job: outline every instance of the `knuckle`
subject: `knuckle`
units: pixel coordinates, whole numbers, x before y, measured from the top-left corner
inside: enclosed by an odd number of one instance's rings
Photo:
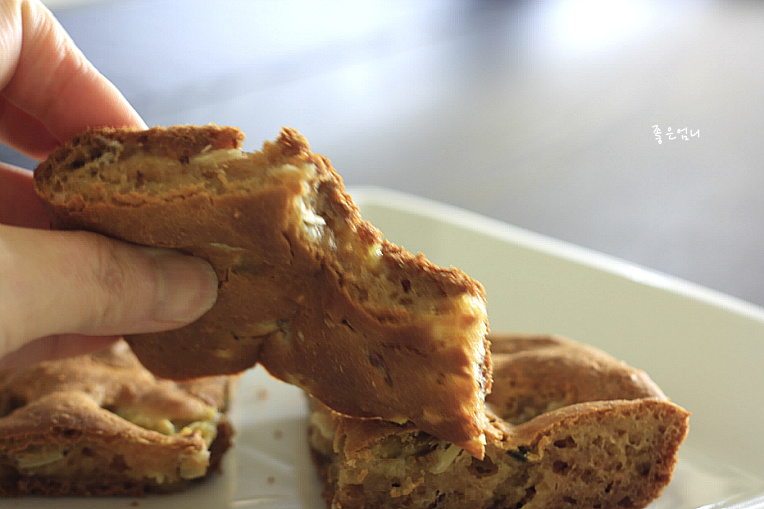
[[[29,339],[30,328],[33,323],[30,319],[29,310],[34,308],[36,294],[29,287],[35,285],[28,282],[29,270],[25,263],[25,256],[19,254],[17,247],[12,246],[10,241],[0,236],[0,357],[5,353],[13,351],[20,347],[24,341]]]
[[[90,281],[85,285],[88,290],[93,292],[92,298],[86,299],[91,304],[90,324],[86,324],[86,328],[99,332],[123,321],[125,312],[125,296],[132,276],[129,262],[125,258],[116,242],[101,236],[88,236],[86,253],[90,258]]]

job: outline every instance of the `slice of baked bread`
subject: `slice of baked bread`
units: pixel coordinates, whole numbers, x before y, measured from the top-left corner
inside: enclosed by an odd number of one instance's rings
[[[237,376],[214,377],[183,383],[158,380],[141,365],[124,342],[95,354],[57,361],[45,362],[26,368],[0,370],[0,496],[33,495],[141,495],[147,492],[166,492],[175,490],[216,470],[229,445],[232,432],[225,415],[229,393]]]
[[[309,427],[309,443],[324,485],[324,498],[332,509],[389,508],[490,509],[605,509],[642,508],[661,493],[671,479],[679,447],[687,434],[689,413],[669,401],[646,374],[624,364],[595,349],[557,337],[493,336],[494,389],[487,399],[487,417],[492,421],[486,431],[487,443],[483,460],[469,456],[457,447],[410,426],[344,417],[313,401]]]
[[[35,172],[36,189],[51,216],[53,228],[86,229],[139,244],[175,248],[210,261],[219,277],[219,298],[213,309],[192,325],[175,331],[126,338],[142,363],[159,376],[179,379],[205,375],[239,372],[260,362],[279,379],[298,385],[338,412],[359,417],[377,417],[396,422],[408,422],[481,457],[484,443],[484,397],[491,384],[485,296],[482,286],[457,269],[441,268],[388,242],[376,228],[365,222],[327,159],[311,152],[305,139],[293,129],[283,129],[276,142],[266,142],[261,151],[248,153],[241,150],[242,135],[237,129],[210,125],[147,129],[105,129],[86,131],[55,151]]]

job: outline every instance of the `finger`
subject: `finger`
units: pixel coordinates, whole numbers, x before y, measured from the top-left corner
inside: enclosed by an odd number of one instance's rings
[[[0,95],[0,138],[5,144],[30,157],[39,161],[45,158],[60,142],[39,119],[33,117]]]
[[[17,4],[16,12],[11,14],[9,42],[4,43],[11,58],[0,66],[0,87],[4,83],[2,94],[6,99],[31,117],[38,119],[57,140],[62,141],[89,127],[106,126],[134,126],[145,127],[145,123],[111,82],[101,75],[84,56],[51,13],[39,1],[28,0],[17,2],[5,2],[6,6]],[[31,154],[38,155],[45,150],[46,140],[40,145],[31,140],[25,148]]]
[[[88,232],[69,232],[15,228],[0,225],[0,310],[0,352],[14,351],[33,339],[62,334],[80,334],[92,336],[124,335],[173,329],[194,321],[210,308],[216,299],[217,279],[211,267],[205,261],[168,250],[137,247]]]
[[[0,370],[8,368],[17,368],[31,365],[43,361],[48,361],[83,355],[97,351],[107,347],[119,340],[121,336],[92,336],[70,335],[57,335],[38,339],[24,345],[20,348],[0,358]]]
[[[49,217],[40,203],[33,186],[33,175],[31,171],[26,170],[2,163],[0,163],[0,224],[12,226],[21,226],[35,228],[48,228],[50,223]]]

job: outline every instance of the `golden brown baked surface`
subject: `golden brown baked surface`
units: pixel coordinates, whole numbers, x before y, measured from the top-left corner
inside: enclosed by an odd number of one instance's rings
[[[141,365],[123,341],[110,348],[94,354],[58,361],[44,362],[27,368],[0,370],[0,496],[39,495],[141,495],[147,492],[165,492],[177,489],[197,479],[201,479],[216,469],[229,445],[232,431],[225,416],[230,389],[237,376],[224,376],[179,383],[158,380]]]
[[[234,128],[210,126],[147,130],[104,129],[85,132],[54,152],[35,172],[35,186],[57,229],[87,229],[139,244],[175,248],[206,259],[215,267],[219,281],[218,303],[197,322],[180,330],[126,338],[146,367],[161,376],[180,379],[195,376],[238,372],[260,362],[276,377],[299,386],[337,411],[359,417],[379,417],[396,422],[410,422],[481,457],[483,448],[484,396],[491,384],[484,289],[458,269],[437,267],[420,255],[413,255],[384,239],[360,214],[328,160],[311,152],[305,139],[292,129],[284,129],[275,141],[250,154],[239,149],[244,135]]]
[[[486,432],[487,443],[483,460],[471,457],[458,448],[413,427],[344,417],[313,401],[309,430],[310,447],[324,484],[324,498],[332,509],[389,508],[490,509],[642,508],[656,498],[671,480],[678,450],[687,433],[689,413],[669,401],[645,373],[630,367],[597,350],[557,336],[491,336],[494,369],[494,391],[488,396],[487,415],[491,423]]]

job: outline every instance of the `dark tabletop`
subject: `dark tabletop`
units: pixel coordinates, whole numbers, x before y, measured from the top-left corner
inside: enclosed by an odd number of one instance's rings
[[[349,186],[377,185],[445,202],[695,282],[764,306],[764,92],[764,6],[751,2],[665,2],[577,0],[545,3],[470,1],[321,2],[222,0],[116,0],[54,10],[60,21],[95,65],[121,89],[149,124],[210,123],[237,125],[247,134],[246,149],[256,149],[286,124],[301,130],[315,150],[329,157]],[[29,167],[34,164],[2,148],[0,159]]]

